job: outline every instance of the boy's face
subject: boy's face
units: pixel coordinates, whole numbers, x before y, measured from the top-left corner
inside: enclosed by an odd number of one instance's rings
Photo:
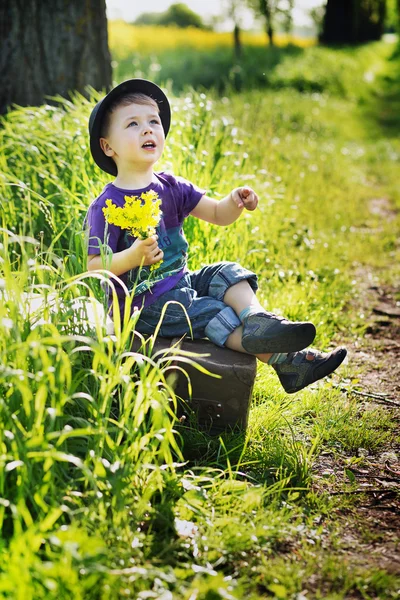
[[[133,167],[153,165],[161,157],[164,147],[165,139],[164,130],[156,107],[151,104],[145,105],[132,103],[126,106],[119,106],[111,115],[109,130],[106,138],[100,138],[100,144],[106,155],[112,157],[118,168],[118,173]]]

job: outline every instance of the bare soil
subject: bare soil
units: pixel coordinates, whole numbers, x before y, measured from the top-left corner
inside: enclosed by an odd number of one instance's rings
[[[386,573],[400,576],[400,301],[396,299],[396,289],[372,284],[371,272],[364,272],[361,281],[361,305],[356,308],[364,313],[369,323],[363,337],[347,345],[352,364],[356,371],[360,368],[356,390],[349,389],[347,393],[354,394],[359,402],[359,413],[379,407],[389,412],[394,427],[389,443],[383,444],[376,453],[359,447],[357,454],[364,459],[356,465],[349,465],[343,453],[322,453],[314,465],[315,477],[314,490],[342,496],[344,506],[335,510],[334,522],[337,529],[338,547],[328,549],[339,554],[352,567],[357,567],[362,570],[374,568],[382,570]],[[355,478],[352,482],[345,473],[345,469],[350,470]]]

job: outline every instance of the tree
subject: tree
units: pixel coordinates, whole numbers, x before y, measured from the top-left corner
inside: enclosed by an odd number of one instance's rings
[[[234,51],[236,59],[239,59],[242,53],[242,47],[240,34],[241,32],[240,25],[239,25],[241,18],[241,10],[243,3],[239,0],[225,0],[223,4],[223,14],[222,19],[227,17],[232,20],[234,25],[233,34],[233,39]]]
[[[139,25],[174,25],[181,28],[194,27],[202,29],[207,29],[200,16],[189,8],[188,6],[182,3],[178,3],[170,6],[165,12],[143,13],[134,21],[134,24]]]
[[[176,25],[181,28],[192,27],[203,29],[204,25],[201,17],[186,5],[182,3],[178,3],[176,4],[172,4],[164,13],[160,21],[160,25]]]
[[[259,5],[260,13],[264,16],[265,20],[266,32],[269,40],[269,44],[272,46],[274,42],[273,37],[274,37],[273,18],[273,6],[274,0],[259,0]]]
[[[281,22],[284,32],[288,35],[293,29],[293,18],[292,13],[294,8],[294,4],[295,0],[287,0],[285,8],[278,9],[277,18],[278,22]]]
[[[148,13],[147,12],[139,15],[133,23],[136,25],[159,25],[159,21],[161,16],[163,13],[156,13],[158,12]]]
[[[269,44],[274,45],[274,35],[276,27],[278,23],[282,24],[285,31],[290,32],[292,25],[292,12],[294,5],[294,0],[248,0],[249,6],[259,15],[265,20],[265,28],[268,38]]]
[[[336,43],[355,44],[380,39],[383,33],[384,29],[386,10],[386,0],[327,0],[326,10],[323,23],[323,28],[321,37],[321,41],[325,43]]]
[[[318,33],[318,37],[321,38],[324,18],[325,14],[326,6],[322,5],[314,7],[308,11],[308,13],[314,23]]]
[[[4,0],[0,1],[0,32],[2,43],[0,62],[2,77],[0,96],[0,114],[4,114],[8,106],[13,103],[24,106],[42,104],[47,96],[60,95],[67,98],[69,92],[75,90],[85,94],[85,87],[89,85],[98,90],[110,88],[112,76],[111,62],[108,44],[105,0]]]

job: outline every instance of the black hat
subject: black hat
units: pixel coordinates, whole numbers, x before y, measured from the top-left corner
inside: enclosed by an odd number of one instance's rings
[[[113,89],[101,100],[96,104],[91,113],[89,120],[90,148],[93,158],[96,163],[101,169],[110,174],[116,176],[117,174],[117,167],[112,158],[105,155],[101,147],[99,142],[102,124],[104,116],[108,108],[119,96],[131,93],[142,93],[150,97],[156,101],[158,105],[161,121],[166,138],[170,127],[171,113],[169,102],[166,96],[163,92],[157,85],[150,81],[142,79],[131,79],[121,83]]]

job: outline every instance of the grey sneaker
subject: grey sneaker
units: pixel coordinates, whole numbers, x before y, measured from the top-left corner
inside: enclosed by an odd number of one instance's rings
[[[281,383],[287,393],[291,394],[299,391],[314,382],[328,375],[337,369],[347,355],[347,351],[345,347],[340,347],[328,353],[321,353],[313,349],[307,349],[300,352],[289,353],[285,361],[281,363],[272,365],[277,373]],[[307,355],[313,355],[313,360],[306,359]]]
[[[310,345],[314,339],[316,334],[315,326],[310,322],[293,322],[269,312],[261,312],[251,314],[245,319],[243,324],[242,343],[244,349],[251,354],[272,353],[287,353],[300,350]]]

